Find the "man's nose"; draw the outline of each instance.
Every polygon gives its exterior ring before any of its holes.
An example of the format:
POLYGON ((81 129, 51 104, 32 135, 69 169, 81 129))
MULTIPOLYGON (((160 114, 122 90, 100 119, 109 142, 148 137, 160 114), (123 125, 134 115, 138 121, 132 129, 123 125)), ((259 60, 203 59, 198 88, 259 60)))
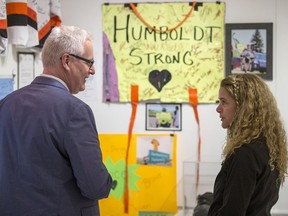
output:
POLYGON ((96 71, 94 66, 93 64, 89 70, 89 74, 94 75, 96 71))

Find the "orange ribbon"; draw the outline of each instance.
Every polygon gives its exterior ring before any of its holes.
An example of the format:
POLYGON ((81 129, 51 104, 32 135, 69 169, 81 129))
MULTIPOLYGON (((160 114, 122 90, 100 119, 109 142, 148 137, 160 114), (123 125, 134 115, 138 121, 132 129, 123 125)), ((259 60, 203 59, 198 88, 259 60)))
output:
POLYGON ((183 20, 178 23, 175 27, 170 28, 166 30, 163 30, 157 29, 149 24, 145 20, 138 11, 135 5, 133 4, 135 3, 130 3, 130 6, 133 11, 140 20, 149 28, 157 32, 169 32, 173 30, 174 30, 180 26, 189 18, 193 11, 193 10, 197 3, 198 2, 194 1, 192 6, 188 13, 185 16, 183 20))
POLYGON ((193 108, 196 121, 198 125, 198 147, 197 164, 196 182, 196 190, 198 190, 199 180, 199 163, 201 160, 201 142, 200 129, 200 125, 198 112, 197 108, 198 102, 198 96, 197 89, 195 88, 189 88, 189 101, 193 108))
POLYGON ((126 154, 125 174, 125 183, 124 202, 124 209, 125 213, 128 213, 129 201, 129 184, 128 179, 129 181, 128 168, 128 163, 130 146, 132 134, 133 129, 136 115, 138 102, 139 98, 138 100, 139 95, 138 92, 138 85, 132 85, 131 88, 131 97, 132 109, 132 113, 129 126, 128 137, 128 142, 126 154))

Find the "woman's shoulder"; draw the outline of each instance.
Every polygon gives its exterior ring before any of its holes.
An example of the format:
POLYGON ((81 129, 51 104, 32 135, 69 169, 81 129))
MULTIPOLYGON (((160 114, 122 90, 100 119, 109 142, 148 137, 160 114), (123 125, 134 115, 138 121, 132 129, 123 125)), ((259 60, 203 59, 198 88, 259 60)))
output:
POLYGON ((255 152, 268 151, 268 149, 265 138, 264 137, 260 137, 258 138, 257 138, 246 144, 244 144, 238 149, 241 151, 247 152, 245 151, 251 152, 255 152))
POLYGON ((244 144, 240 147, 236 149, 235 150, 235 154, 234 156, 243 160, 258 160, 267 161, 269 157, 269 151, 264 137, 260 137, 251 141, 250 143, 244 144))

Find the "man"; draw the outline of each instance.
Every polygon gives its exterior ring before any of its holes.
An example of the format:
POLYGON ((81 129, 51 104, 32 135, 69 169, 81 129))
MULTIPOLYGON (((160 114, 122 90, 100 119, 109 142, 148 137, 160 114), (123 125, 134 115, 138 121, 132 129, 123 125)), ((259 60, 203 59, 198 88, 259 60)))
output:
POLYGON ((243 50, 241 54, 242 60, 242 69, 245 73, 249 71, 252 72, 252 66, 251 62, 254 57, 253 51, 251 49, 251 45, 249 44, 248 43, 246 49, 243 50))
POLYGON ((0 216, 99 216, 98 200, 108 196, 112 185, 111 177, 102 161, 102 156, 94 116, 89 106, 73 95, 85 89, 85 81, 89 76, 95 74, 92 40, 91 36, 84 30, 75 27, 63 26, 54 28, 45 43, 42 52, 43 74, 35 78, 31 84, 10 94, 0 102, 0 216))

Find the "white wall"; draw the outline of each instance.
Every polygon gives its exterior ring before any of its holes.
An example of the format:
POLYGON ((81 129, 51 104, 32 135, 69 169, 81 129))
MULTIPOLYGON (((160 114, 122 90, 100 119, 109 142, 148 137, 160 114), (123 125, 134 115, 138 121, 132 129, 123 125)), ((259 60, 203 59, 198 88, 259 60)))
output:
MULTIPOLYGON (((225 23, 232 23, 274 22, 273 55, 273 81, 269 81, 268 83, 279 104, 281 113, 285 122, 287 129, 288 115, 288 102, 286 94, 288 91, 287 79, 288 81, 287 58, 288 42, 287 38, 288 32, 288 17, 287 13, 288 5, 288 0, 277 0, 273 1, 267 0, 225 0, 226 4, 226 8, 225 23)), ((128 128, 132 109, 131 104, 110 104, 102 103, 102 23, 101 6, 103 2, 114 3, 127 3, 130 1, 124 0, 115 0, 111 1, 97 0, 83 0, 79 1, 61 0, 62 8, 62 20, 64 25, 75 25, 89 30, 94 36, 95 40, 94 44, 96 72, 95 76, 97 84, 96 101, 92 102, 88 102, 94 112, 99 133, 128 133, 128 128)), ((210 104, 198 106, 201 129, 202 147, 202 153, 201 157, 203 162, 220 162, 222 149, 225 139, 225 135, 226 131, 221 128, 219 117, 215 110, 217 104, 210 104)), ((178 199, 180 206, 182 202, 182 182, 183 176, 182 167, 183 161, 195 161, 197 158, 197 125, 195 121, 193 110, 189 104, 183 104, 182 109, 182 132, 176 132, 178 138, 177 147, 177 178, 179 191, 178 194, 178 199)), ((9 47, 7 58, 0 58, 0 74, 11 74, 13 70, 17 72, 16 55, 16 50, 9 47)), ((133 133, 154 133, 145 131, 145 104, 141 103, 138 107, 134 129, 133 133)), ((288 180, 280 192, 280 199, 273 209, 273 212, 282 213, 288 213, 288 207, 285 201, 288 197, 288 180)), ((41 64, 38 57, 36 59, 36 74, 41 73, 41 64)), ((169 0, 161 0, 152 2, 174 2, 169 0)), ((146 2, 142 0, 137 2, 146 2)))

